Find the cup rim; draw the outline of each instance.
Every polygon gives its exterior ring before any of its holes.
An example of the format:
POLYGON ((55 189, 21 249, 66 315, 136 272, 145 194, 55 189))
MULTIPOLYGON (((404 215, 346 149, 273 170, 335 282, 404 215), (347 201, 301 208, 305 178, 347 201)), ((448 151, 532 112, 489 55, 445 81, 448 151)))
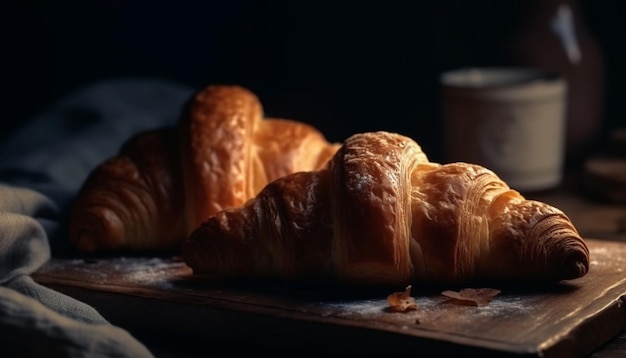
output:
POLYGON ((469 89, 494 89, 512 87, 526 84, 558 82, 562 81, 562 76, 555 72, 533 67, 515 67, 493 66, 491 67, 467 67, 450 70, 442 72, 439 77, 440 84, 447 87, 469 89))

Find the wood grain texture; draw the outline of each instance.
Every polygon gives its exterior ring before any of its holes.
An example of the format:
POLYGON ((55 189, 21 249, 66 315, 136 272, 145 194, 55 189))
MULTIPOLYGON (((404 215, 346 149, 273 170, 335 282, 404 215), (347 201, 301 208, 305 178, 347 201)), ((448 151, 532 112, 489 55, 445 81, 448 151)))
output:
POLYGON ((91 304, 113 322, 123 326, 152 332, 153 336, 182 337, 186 345, 209 341, 233 341, 289 350, 325 353, 395 353, 410 352, 414 354, 461 353, 468 356, 584 357, 626 329, 626 243, 588 239, 591 261, 590 273, 582 278, 551 286, 493 287, 503 291, 485 307, 457 306, 438 293, 455 287, 413 287, 413 294, 419 306, 419 310, 397 313, 387 311, 386 295, 391 291, 328 289, 273 283, 226 283, 193 277, 189 268, 176 257, 125 257, 85 259, 54 259, 33 276, 36 281, 91 304))

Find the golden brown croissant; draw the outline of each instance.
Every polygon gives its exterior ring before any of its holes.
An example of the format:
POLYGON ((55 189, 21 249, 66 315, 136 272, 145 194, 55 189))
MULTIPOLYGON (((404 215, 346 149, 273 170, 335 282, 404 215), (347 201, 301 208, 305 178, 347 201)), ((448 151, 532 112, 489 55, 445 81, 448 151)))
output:
POLYGON ((408 284, 420 281, 443 282, 463 282, 474 279, 553 280, 573 279, 586 274, 589 266, 589 250, 570 220, 563 212, 545 203, 527 200, 488 169, 467 163, 438 164, 429 162, 417 143, 402 135, 385 132, 357 133, 348 139, 324 169, 287 175, 270 183, 257 195, 243 206, 222 211, 203 222, 182 245, 182 257, 195 274, 208 274, 226 277, 253 277, 326 280, 362 284, 408 284))
POLYGON ((262 107, 257 97, 246 89, 236 86, 210 86, 195 94, 186 105, 177 126, 143 132, 130 139, 116 156, 103 163, 92 171, 77 196, 70 217, 70 238, 78 249, 84 251, 107 250, 165 250, 178 249, 181 243, 204 219, 226 208, 241 206, 272 180, 299 171, 320 169, 339 148, 339 144, 329 143, 319 131, 310 125, 298 121, 276 118, 262 118, 262 107))

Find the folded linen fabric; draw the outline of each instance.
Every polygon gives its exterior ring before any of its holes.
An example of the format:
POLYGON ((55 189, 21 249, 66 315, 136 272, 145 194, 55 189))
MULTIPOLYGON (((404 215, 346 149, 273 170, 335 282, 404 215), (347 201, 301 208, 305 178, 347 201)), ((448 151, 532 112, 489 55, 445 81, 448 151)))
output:
POLYGON ((51 257, 45 228, 40 221, 53 220, 51 216, 55 211, 55 206, 47 197, 29 189, 0 185, 0 344, 3 352, 10 352, 16 356, 59 356, 70 357, 105 356, 152 357, 150 351, 123 329, 113 326, 93 308, 79 301, 37 283, 29 276, 51 257))
POLYGON ((184 102, 193 92, 190 88, 170 82, 150 79, 107 80, 84 88, 62 100, 31 121, 0 145, 0 345, 3 353, 11 352, 13 356, 36 356, 91 357, 95 356, 138 357, 153 357, 152 353, 127 331, 110 323, 91 306, 35 282, 30 275, 43 265, 68 242, 63 227, 71 201, 90 171, 102 161, 116 152, 125 140, 136 132, 174 123, 184 102))

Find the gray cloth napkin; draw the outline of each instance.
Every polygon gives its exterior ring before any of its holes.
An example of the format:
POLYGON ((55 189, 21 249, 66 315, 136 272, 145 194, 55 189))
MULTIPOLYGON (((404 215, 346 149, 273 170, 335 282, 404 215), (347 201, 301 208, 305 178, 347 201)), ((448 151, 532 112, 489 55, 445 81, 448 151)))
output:
POLYGON ((157 79, 116 79, 90 85, 67 96, 30 121, 3 143, 0 143, 0 182, 32 188, 51 198, 64 211, 92 168, 117 152, 123 142, 133 134, 140 131, 173 124, 179 116, 182 105, 192 93, 191 89, 181 85, 157 79))
POLYGON ((92 357, 96 356, 109 357, 152 357, 151 352, 126 331, 112 325, 93 308, 70 297, 36 283, 29 275, 42 266, 51 257, 46 233, 40 220, 44 221, 48 220, 47 216, 55 210, 54 204, 43 195, 28 189, 0 185, 0 285, 0 346, 3 353, 10 353, 12 357, 20 356, 31 357, 92 357))
POLYGON ((164 81, 149 79, 129 79, 103 82, 84 88, 62 100, 47 111, 31 121, 7 141, 0 143, 0 352, 24 357, 152 357, 151 352, 124 329, 112 325, 93 308, 73 298, 36 283, 30 275, 49 260, 56 246, 62 246, 69 241, 63 227, 70 203, 91 170, 102 161, 116 153, 124 141, 137 132, 175 123, 183 104, 193 92, 190 88, 164 81))

